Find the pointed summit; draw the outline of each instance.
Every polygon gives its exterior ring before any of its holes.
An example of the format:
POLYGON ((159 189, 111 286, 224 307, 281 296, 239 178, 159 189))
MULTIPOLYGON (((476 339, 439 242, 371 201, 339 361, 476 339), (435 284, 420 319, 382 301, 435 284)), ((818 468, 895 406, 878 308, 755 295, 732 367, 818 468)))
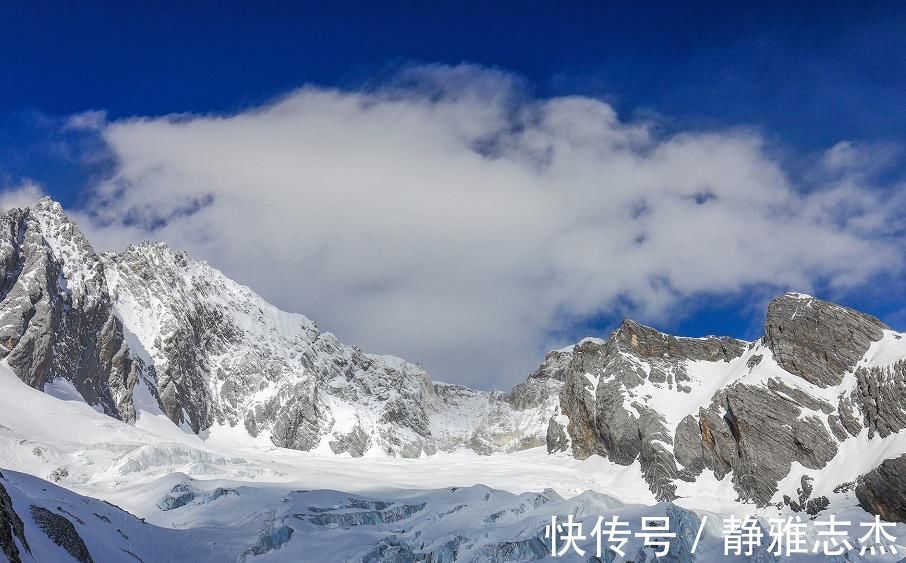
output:
POLYGON ((790 292, 769 302, 765 325, 765 341, 772 351, 777 362, 788 371, 822 387, 837 385, 841 382, 844 373, 852 369, 874 341, 880 340, 888 326, 873 316, 804 294, 790 292))
POLYGON ((132 362, 119 319, 115 317, 106 283, 104 265, 76 224, 66 214, 58 203, 49 198, 42 198, 28 208, 13 209, 0 216, 0 277, 4 281, 3 298, 0 302, 0 355, 24 382, 38 390, 60 378, 69 380, 87 403, 112 416, 126 420, 134 419, 132 392, 140 368, 132 362))
POLYGON ((61 265, 66 288, 76 303, 84 299, 98 299, 107 293, 103 264, 96 252, 77 224, 66 213, 60 203, 49 197, 42 197, 30 208, 29 212, 36 222, 54 260, 61 265))
POLYGON ((35 209, 49 209, 63 213, 61 204, 49 196, 43 196, 36 201, 31 207, 35 209))

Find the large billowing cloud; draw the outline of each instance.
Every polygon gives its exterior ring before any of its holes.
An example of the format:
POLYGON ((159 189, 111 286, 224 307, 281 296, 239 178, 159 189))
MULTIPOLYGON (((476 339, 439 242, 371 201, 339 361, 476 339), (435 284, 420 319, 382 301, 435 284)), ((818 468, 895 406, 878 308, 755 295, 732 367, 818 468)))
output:
POLYGON ((232 115, 179 115, 95 123, 117 162, 114 175, 99 187, 89 206, 91 236, 102 246, 116 247, 138 238, 164 239, 217 266, 283 308, 304 313, 352 344, 422 362, 437 378, 484 386, 505 386, 523 378, 552 343, 550 336, 589 316, 628 307, 650 320, 689 296, 758 287, 857 287, 876 275, 901 271, 900 237, 888 229, 902 192, 881 196, 861 186, 870 158, 849 143, 836 146, 815 166, 820 182, 795 187, 755 132, 744 130, 659 134, 652 123, 622 121, 608 104, 584 97, 532 98, 517 79, 504 73, 464 66, 418 68, 383 86, 363 92, 305 87, 269 104, 232 115))

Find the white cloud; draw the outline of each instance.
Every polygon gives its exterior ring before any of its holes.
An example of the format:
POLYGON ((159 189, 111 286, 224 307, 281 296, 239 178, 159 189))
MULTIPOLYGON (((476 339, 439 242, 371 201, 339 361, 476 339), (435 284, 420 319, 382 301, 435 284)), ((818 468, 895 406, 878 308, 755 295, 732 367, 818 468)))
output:
POLYGON ((107 123, 107 115, 106 111, 100 110, 89 110, 69 116, 64 125, 65 128, 71 129, 98 130, 102 129, 107 123))
POLYGON ((18 184, 0 189, 0 211, 5 211, 13 208, 28 207, 38 199, 45 195, 44 190, 37 184, 28 180, 26 180, 18 184))
MULTIPOLYGON (((582 97, 533 99, 517 78, 501 72, 462 66, 416 68, 387 86, 363 93, 306 87, 271 104, 229 116, 185 115, 112 121, 100 131, 118 163, 115 175, 99 187, 89 209, 94 218, 92 238, 114 247, 136 238, 161 238, 207 260, 285 309, 303 312, 344 339, 371 351, 396 354, 422 363, 439 379, 482 385, 506 386, 523 378, 540 359, 552 331, 561 332, 565 324, 627 303, 650 320, 684 299, 705 292, 732 292, 762 284, 808 290, 816 283, 853 288, 877 274, 899 271, 904 264, 897 243, 884 232, 891 213, 870 191, 840 175, 828 188, 801 194, 752 131, 690 132, 662 137, 651 123, 622 121, 608 104, 582 97), (851 213, 842 218, 834 207, 851 203, 851 213)), ((851 167, 860 154, 843 145, 827 156, 827 167, 851 167)))

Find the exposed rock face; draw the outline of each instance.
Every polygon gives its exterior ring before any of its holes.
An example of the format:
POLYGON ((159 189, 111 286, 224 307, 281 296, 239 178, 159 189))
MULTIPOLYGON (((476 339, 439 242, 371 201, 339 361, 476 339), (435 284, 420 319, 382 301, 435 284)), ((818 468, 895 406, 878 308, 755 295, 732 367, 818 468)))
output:
POLYGON ((547 419, 554 406, 559 383, 548 377, 538 377, 516 388, 511 395, 433 383, 422 368, 397 358, 368 354, 321 331, 306 317, 282 312, 206 264, 195 262, 159 243, 143 243, 118 254, 104 255, 116 310, 156 370, 161 407, 168 417, 199 432, 217 424, 234 426, 241 423, 253 437, 265 433, 278 446, 304 450, 327 447, 334 452, 360 456, 373 447, 392 455, 413 457, 468 446, 482 453, 543 445, 547 419), (518 418, 510 415, 538 410, 538 416, 518 418), (452 424, 450 419, 465 417, 467 408, 470 420, 452 424))
POLYGON ((104 265, 75 224, 67 218, 58 204, 43 198, 30 209, 13 209, 0 218, 0 335, 0 358, 5 357, 18 376, 28 384, 38 389, 57 378, 69 380, 88 403, 102 408, 106 414, 129 421, 135 417, 131 394, 141 372, 141 366, 134 361, 125 342, 121 322, 114 314, 105 279, 104 265))
MULTIPOLYGON (((675 338, 627 319, 607 340, 585 339, 575 346, 560 397, 560 410, 568 419, 568 431, 574 454, 581 459, 596 453, 622 465, 628 465, 639 459, 646 480, 658 498, 668 500, 675 498, 675 487, 671 482, 680 474, 672 453, 674 430, 648 400, 650 393, 690 394, 692 382, 686 366, 689 361, 727 362, 741 356, 747 343, 729 338, 675 338)), ((559 440, 551 450, 561 447, 562 441, 555 427, 550 427, 549 435, 559 440)))
POLYGON ((861 506, 866 510, 874 514, 880 515, 884 520, 899 522, 906 522, 906 455, 897 458, 886 460, 879 466, 864 476, 856 487, 855 492, 861 506))
POLYGON ((407 457, 466 447, 485 454, 543 445, 550 415, 556 406, 560 385, 553 366, 506 394, 433 383, 422 368, 397 358, 368 354, 321 331, 305 316, 284 313, 206 264, 195 262, 159 243, 146 243, 100 257, 59 205, 45 198, 30 208, 9 210, 0 220, 0 358, 5 357, 21 379, 38 390, 58 377, 68 379, 86 401, 114 417, 130 421, 135 419, 135 391, 141 383, 164 414, 174 422, 199 433, 216 425, 243 426, 251 436, 267 435, 275 445, 302 450, 322 449, 359 456, 372 449, 407 457))
MULTIPOLYGON (((560 409, 548 426, 548 450, 554 452, 570 447, 577 458, 598 454, 624 466, 638 461, 646 481, 659 500, 675 499, 678 482, 695 480, 707 469, 719 480, 729 474, 740 499, 766 506, 778 492, 778 485, 796 462, 809 469, 821 469, 839 452, 838 443, 866 429, 883 437, 906 427, 906 362, 872 366, 865 357, 872 344, 883 339, 890 329, 873 317, 801 294, 787 294, 770 303, 763 340, 750 343, 724 338, 676 338, 627 320, 605 340, 585 339, 573 348, 560 397, 560 409), (831 400, 824 388, 843 384, 846 373, 851 386, 843 389, 831 400)), ((823 500, 813 499, 811 510, 818 511, 823 500)))
POLYGON ((537 379, 550 378, 561 382, 565 380, 568 372, 570 362, 572 362, 574 347, 570 346, 559 350, 550 351, 546 355, 544 360, 537 370, 529 375, 529 379, 537 379))
POLYGON ((71 522, 65 517, 39 506, 31 506, 32 517, 36 524, 48 537, 53 542, 63 548, 74 558, 81 563, 91 563, 93 560, 83 540, 71 522))
POLYGON ((828 507, 830 503, 826 496, 811 497, 813 490, 813 486, 814 478, 804 474, 800 478, 801 487, 797 491, 798 498, 794 499, 787 495, 783 495, 783 502, 794 512, 805 512, 811 516, 816 516, 822 511, 828 507))
MULTIPOLYGON (((29 547, 25 537, 23 521, 15 511, 9 494, 1 482, 0 485, 0 550, 6 558, 12 563, 21 563, 19 545, 27 551, 29 547)), ((2 480, 2 475, 0 475, 0 480, 2 480)))
POLYGON ((817 416, 803 414, 802 404, 789 397, 781 383, 770 379, 765 387, 735 384, 718 393, 709 408, 699 410, 698 429, 691 418, 677 430, 676 460, 696 476, 702 467, 711 470, 718 479, 731 472, 734 484, 741 500, 755 502, 761 505, 769 504, 776 490, 776 483, 788 474, 794 461, 808 468, 820 469, 837 454, 837 443, 817 416))
MULTIPOLYGON (((870 438, 877 434, 884 438, 906 428, 906 360, 901 360, 892 365, 860 368, 856 371, 857 385, 847 404, 857 405, 862 414, 864 426, 868 428, 870 438)), ((849 425, 854 425, 854 421, 849 421, 849 425)))
POLYGON ((788 371, 822 387, 840 384, 844 373, 851 370, 866 352, 873 341, 880 340, 887 326, 876 318, 845 307, 799 294, 788 294, 771 302, 769 306, 765 326, 765 339, 779 365, 788 371))

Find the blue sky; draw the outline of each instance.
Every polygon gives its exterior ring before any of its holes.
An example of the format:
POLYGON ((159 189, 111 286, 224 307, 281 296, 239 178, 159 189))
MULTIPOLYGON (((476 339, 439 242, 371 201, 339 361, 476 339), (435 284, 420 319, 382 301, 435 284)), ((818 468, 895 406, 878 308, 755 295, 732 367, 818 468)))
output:
MULTIPOLYGON (((605 102, 624 124, 650 123, 656 138, 744 130, 759 138, 758 154, 783 171, 797 195, 825 189, 830 172, 815 169, 841 141, 859 148, 859 170, 849 174, 880 203, 900 195, 904 169, 900 151, 906 129, 906 32, 906 5, 898 2, 788 2, 749 4, 718 2, 575 3, 533 2, 455 3, 282 2, 237 4, 222 2, 132 4, 93 2, 88 6, 48 2, 39 6, 9 3, 0 8, 0 142, 0 184, 12 187, 30 180, 71 209, 98 216, 97 187, 113 178, 130 180, 124 163, 155 149, 133 143, 125 125, 131 117, 150 119, 177 113, 196 117, 243 114, 307 85, 331 92, 382 92, 414 67, 470 64, 479 70, 466 79, 485 80, 488 72, 505 74, 508 94, 537 103, 578 95, 605 102), (66 126, 70 116, 88 111, 106 112, 100 128, 66 126)), ((563 323, 546 327, 551 341, 605 331, 627 312, 664 329, 694 335, 713 333, 758 337, 765 299, 790 284, 786 279, 768 285, 756 276, 742 277, 738 286, 681 283, 682 273, 666 280, 669 291, 637 298, 624 289, 586 301, 551 304, 552 311, 566 310, 563 323)), ((906 327, 901 269, 884 267, 859 282, 840 282, 839 268, 825 273, 802 267, 814 292, 872 312, 900 328, 906 327)), ((373 349, 387 342, 346 326, 355 310, 338 316, 306 299, 288 299, 286 290, 245 271, 191 233, 143 231, 189 247, 280 305, 305 312, 345 337, 373 349)), ((862 243, 896 248, 903 230, 874 228, 871 235, 858 231, 862 243)), ((387 351, 421 359, 415 343, 387 351)), ((389 282, 384 276, 361 281, 372 288, 389 282)), ((444 376, 464 367, 438 368, 444 376)), ((896 215, 871 220, 890 222, 896 215)))

